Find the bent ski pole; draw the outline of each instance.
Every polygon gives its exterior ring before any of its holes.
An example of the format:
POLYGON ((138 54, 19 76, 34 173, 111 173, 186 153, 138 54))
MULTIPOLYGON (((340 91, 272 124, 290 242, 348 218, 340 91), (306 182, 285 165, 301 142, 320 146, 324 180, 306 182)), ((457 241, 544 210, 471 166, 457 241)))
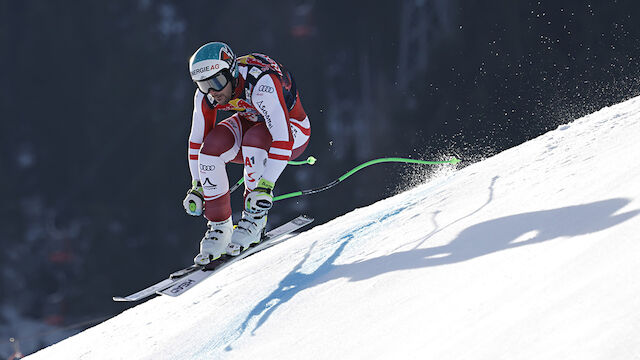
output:
POLYGON ((430 161, 411 159, 390 157, 388 158, 381 158, 372 160, 362 164, 351 170, 332 182, 320 187, 312 189, 298 191, 274 197, 272 201, 277 201, 289 198, 312 194, 327 190, 328 189, 333 187, 358 171, 368 166, 385 162, 397 162, 415 164, 431 165, 440 164, 456 164, 462 161, 454 157, 447 161, 430 161))
MULTIPOLYGON (((315 164, 316 160, 313 156, 309 156, 306 160, 296 161, 290 161, 289 160, 288 165, 304 165, 308 164, 311 165, 315 164)), ((233 193, 238 187, 244 183, 244 177, 243 177, 239 179, 237 183, 232 186, 229 193, 233 193)))

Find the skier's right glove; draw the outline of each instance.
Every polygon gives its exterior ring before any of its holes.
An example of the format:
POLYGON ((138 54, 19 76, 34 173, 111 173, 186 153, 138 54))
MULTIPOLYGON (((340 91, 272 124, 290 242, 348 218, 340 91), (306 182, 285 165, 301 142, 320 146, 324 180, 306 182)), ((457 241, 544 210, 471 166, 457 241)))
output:
POLYGON ((186 213, 192 216, 200 216, 203 214, 204 206, 204 202, 203 189, 201 184, 199 180, 194 180, 191 189, 187 193, 186 197, 183 201, 183 205, 186 211, 186 213))

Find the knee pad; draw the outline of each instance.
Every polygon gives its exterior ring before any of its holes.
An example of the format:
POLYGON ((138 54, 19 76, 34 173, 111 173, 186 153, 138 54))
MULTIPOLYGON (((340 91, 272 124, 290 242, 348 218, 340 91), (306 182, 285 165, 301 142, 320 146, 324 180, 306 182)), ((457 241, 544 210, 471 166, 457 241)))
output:
POLYGON ((224 160, 219 156, 208 155, 201 152, 199 155, 198 167, 199 165, 199 176, 203 189, 205 201, 217 199, 225 194, 229 191, 229 183, 225 167, 226 165, 224 160))

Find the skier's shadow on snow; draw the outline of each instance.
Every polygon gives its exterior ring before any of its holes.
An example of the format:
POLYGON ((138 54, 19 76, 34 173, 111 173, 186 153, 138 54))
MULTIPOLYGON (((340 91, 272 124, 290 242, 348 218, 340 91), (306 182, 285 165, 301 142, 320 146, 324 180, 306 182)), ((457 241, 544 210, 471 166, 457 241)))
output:
POLYGON ((614 215, 619 210, 631 202, 627 199, 617 198, 581 205, 519 214, 498 218, 470 226, 461 232, 451 243, 441 246, 398 252, 376 258, 338 266, 331 272, 331 276, 348 278, 352 281, 364 280, 389 272, 457 263, 500 251, 547 241, 562 237, 571 237, 598 232, 619 224, 640 214, 640 209, 614 215))
MULTIPOLYGON (((534 244, 562 237, 570 237, 597 232, 619 224, 639 214, 640 209, 614 215, 619 210, 631 202, 627 199, 616 198, 582 205, 512 215, 491 220, 471 226, 462 231, 451 243, 442 246, 404 251, 348 264, 334 264, 354 235, 348 234, 340 238, 338 248, 314 272, 307 274, 299 272, 313 250, 313 246, 305 256, 279 284, 278 288, 257 304, 240 327, 238 336, 242 335, 250 327, 250 323, 255 319, 252 335, 264 324, 278 307, 292 299, 295 295, 306 289, 340 278, 346 278, 352 281, 360 281, 390 272, 458 263, 503 250, 534 244)), ((230 346, 225 350, 231 350, 230 346)))

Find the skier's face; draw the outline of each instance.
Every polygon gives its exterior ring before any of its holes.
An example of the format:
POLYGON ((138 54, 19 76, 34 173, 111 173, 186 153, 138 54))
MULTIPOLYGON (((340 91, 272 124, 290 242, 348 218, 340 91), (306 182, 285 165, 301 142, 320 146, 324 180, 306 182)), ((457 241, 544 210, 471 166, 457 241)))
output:
POLYGON ((216 101, 218 104, 222 105, 226 105, 231 99, 232 89, 231 82, 228 82, 226 86, 221 90, 220 91, 216 91, 210 88, 208 94, 212 96, 216 101))

